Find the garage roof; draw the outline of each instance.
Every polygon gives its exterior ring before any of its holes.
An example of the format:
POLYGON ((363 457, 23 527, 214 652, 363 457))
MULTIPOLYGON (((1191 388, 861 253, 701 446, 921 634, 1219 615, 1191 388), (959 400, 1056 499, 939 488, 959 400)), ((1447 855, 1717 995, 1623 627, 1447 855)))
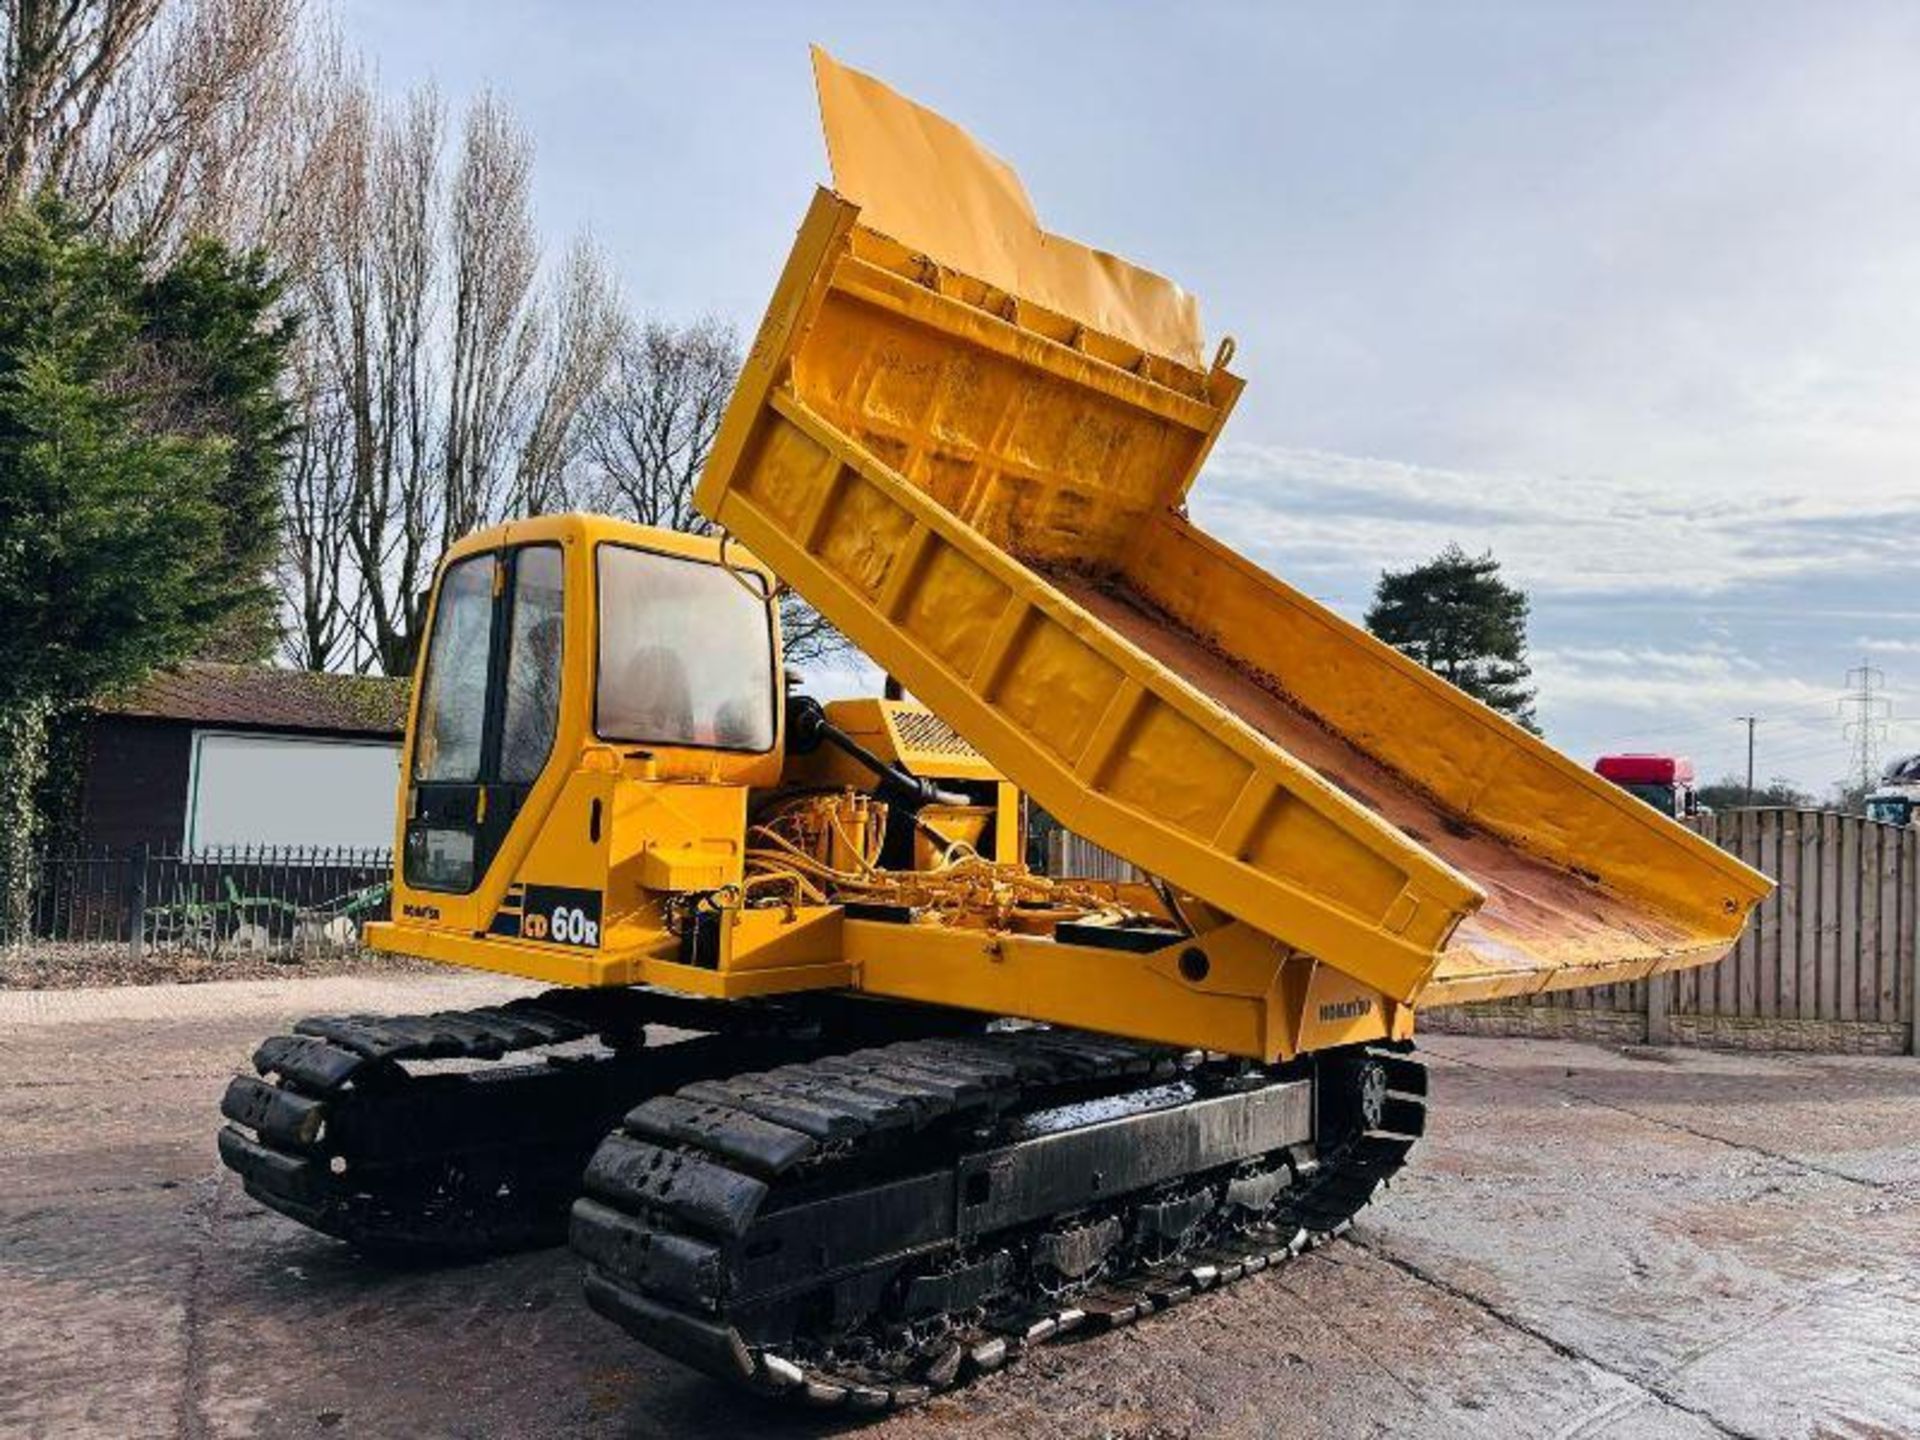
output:
POLYGON ((399 737, 404 730, 410 685, 406 679, 333 674, 211 662, 189 662, 176 670, 159 672, 128 694, 99 706, 107 714, 264 729, 399 737))

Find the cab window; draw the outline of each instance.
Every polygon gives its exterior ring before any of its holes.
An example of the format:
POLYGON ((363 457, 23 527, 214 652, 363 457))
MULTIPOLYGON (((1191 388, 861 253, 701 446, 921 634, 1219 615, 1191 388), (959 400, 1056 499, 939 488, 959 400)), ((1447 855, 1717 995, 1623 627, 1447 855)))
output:
POLYGON ((563 579, 560 551, 551 545, 522 549, 516 563, 506 665, 506 692, 499 774, 502 781, 526 783, 538 777, 551 749, 557 725, 563 638, 563 579))
POLYGON ((598 736, 611 741, 762 752, 771 748, 775 735, 772 606, 747 588, 758 576, 740 577, 718 565, 608 543, 598 549, 599 645, 595 719, 598 736))
POLYGON ((467 894, 477 886, 552 753, 558 722, 564 639, 564 569, 559 545, 535 544, 471 556, 449 565, 441 577, 426 657, 412 759, 403 867, 407 883, 418 888, 467 894))
POLYGON ((413 771, 414 779, 424 781, 475 781, 479 775, 482 755, 496 557, 489 552, 465 559, 448 568, 442 581, 427 658, 413 771))

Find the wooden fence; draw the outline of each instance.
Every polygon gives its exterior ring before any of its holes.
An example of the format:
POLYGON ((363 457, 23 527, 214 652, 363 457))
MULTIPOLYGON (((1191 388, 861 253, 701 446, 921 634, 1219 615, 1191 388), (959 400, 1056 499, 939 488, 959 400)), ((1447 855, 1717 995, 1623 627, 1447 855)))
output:
POLYGON ((1775 879, 1778 888, 1757 910, 1734 952, 1722 963, 1640 982, 1432 1012, 1422 1018, 1429 1029, 1710 1045, 1723 1047, 1917 1054, 1914 999, 1920 956, 1920 831, 1828 811, 1758 809, 1729 811, 1697 822, 1702 834, 1775 879))
MULTIPOLYGON (((1734 952, 1720 964, 1628 984, 1422 1012, 1424 1028, 1462 1032, 1750 1048, 1920 1054, 1920 1026, 1915 1025, 1915 990, 1920 987, 1920 827, 1896 827, 1833 812, 1787 809, 1729 811, 1697 821, 1702 834, 1775 879, 1779 887, 1757 911, 1734 952)), ((1052 872, 1121 876, 1132 868, 1076 836, 1063 835, 1048 849, 1052 872)))

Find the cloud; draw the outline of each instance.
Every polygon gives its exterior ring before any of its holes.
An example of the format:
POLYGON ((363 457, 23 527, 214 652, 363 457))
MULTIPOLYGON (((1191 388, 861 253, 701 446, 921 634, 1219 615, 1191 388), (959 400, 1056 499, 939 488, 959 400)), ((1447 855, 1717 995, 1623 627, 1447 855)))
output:
POLYGON ((1732 724, 1735 712, 1751 706, 1787 729, 1798 743, 1839 743, 1834 696, 1791 676, 1756 680, 1656 674, 1638 668, 1582 669, 1551 660, 1534 666, 1546 713, 1577 711, 1589 716, 1598 709, 1641 717, 1634 729, 1669 735, 1704 735, 1732 724))
POLYGON ((1783 775, 1806 789, 1821 793, 1848 767, 1849 753, 1832 689, 1770 667, 1748 655, 1718 647, 1698 649, 1543 647, 1534 652, 1534 676, 1540 690, 1539 714, 1550 738, 1582 760, 1607 751, 1638 750, 1684 754, 1694 758, 1707 779, 1744 771, 1745 726, 1737 717, 1757 714, 1756 767, 1762 779, 1783 775))
POLYGON ((1598 708, 1653 718, 1668 733, 1686 733, 1728 725, 1734 712, 1764 712, 1806 739, 1825 738, 1836 730, 1835 690, 1771 669, 1749 656, 1720 649, 1682 651, 1633 646, 1616 649, 1541 647, 1531 653, 1534 675, 1546 709, 1586 712, 1598 708))
POLYGON ((1727 679, 1750 688, 1754 677, 1765 673, 1764 665, 1730 647, 1719 646, 1689 649, 1666 649, 1645 645, 1608 647, 1560 646, 1534 649, 1531 658, 1534 669, 1578 673, 1626 674, 1677 679, 1698 684, 1727 679))
MULTIPOLYGON (((448 27, 448 4, 353 5, 349 23, 394 86, 433 78, 457 97, 513 76, 513 97, 540 142, 541 211, 560 234, 583 226, 604 236, 636 302, 674 317, 717 310, 752 334, 820 157, 802 53, 809 38, 836 45, 968 124, 1019 165, 1050 225, 1167 271, 1198 291, 1215 333, 1234 332, 1249 387, 1192 500, 1196 519, 1259 563, 1357 618, 1381 569, 1420 562, 1450 541, 1493 552, 1531 595, 1542 715, 1553 741, 1578 754, 1633 740, 1686 746, 1714 774, 1746 759, 1734 714, 1765 713, 1760 743, 1805 784, 1823 788, 1846 764, 1830 693, 1865 652, 1885 667, 1909 748, 1920 742, 1920 589, 1913 582, 1920 545, 1920 186, 1913 185, 1920 6, 1777 6, 1485 7, 1321 7, 1308 22, 1283 7, 1191 7, 1090 28, 1079 6, 986 5, 820 17, 809 7, 767 7, 747 34, 725 7, 698 7, 663 29, 639 7, 594 6, 592 54, 534 7, 448 27), (659 194, 689 197, 702 218, 701 244, 654 220, 659 194), (609 109, 580 78, 583 62, 620 77, 634 103, 609 109), (1151 75, 1158 104, 1144 106, 1113 75, 1151 75), (606 185, 645 154, 647 186, 606 185), (992 47, 1011 26, 1026 43, 992 47)), ((873 688, 878 672, 817 671, 822 694, 873 688)))
POLYGON ((1920 535, 1920 492, 1867 505, 1841 485, 1802 495, 1727 492, 1704 484, 1694 493, 1635 479, 1474 472, 1306 449, 1226 442, 1192 495, 1195 520, 1274 572, 1358 620, 1380 570, 1421 562, 1449 542, 1492 551, 1533 600, 1531 653, 1540 719, 1552 744, 1583 760, 1613 749, 1685 752, 1712 776, 1745 768, 1745 730, 1733 717, 1758 714, 1758 768, 1821 793, 1849 768, 1850 756, 1836 703, 1844 670, 1865 652, 1882 658, 1897 706, 1890 746, 1918 740, 1908 703, 1920 642, 1900 635, 1920 619, 1908 597, 1920 535))
POLYGON ((1536 594, 1710 596, 1761 584, 1788 582, 1841 564, 1862 572, 1910 570, 1920 546, 1920 490, 1862 511, 1841 486, 1806 495, 1687 493, 1630 478, 1469 472, 1281 446, 1227 441, 1221 445, 1192 498, 1198 520, 1231 535, 1284 572, 1314 577, 1363 574, 1423 560, 1449 542, 1494 552, 1511 578, 1536 594))

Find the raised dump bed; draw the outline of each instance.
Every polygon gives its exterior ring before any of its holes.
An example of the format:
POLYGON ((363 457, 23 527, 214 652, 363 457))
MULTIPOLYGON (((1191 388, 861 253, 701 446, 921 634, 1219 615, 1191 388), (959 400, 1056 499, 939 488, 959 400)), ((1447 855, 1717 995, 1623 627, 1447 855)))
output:
POLYGON ((1062 822, 1219 909, 1402 999, 1431 1004, 1628 979, 1719 958, 1768 886, 1763 877, 1556 752, 1193 527, 1180 507, 1241 387, 1222 355, 1203 369, 1193 304, 1166 281, 1038 230, 1011 173, 939 118, 820 57, 822 102, 840 190, 817 196, 749 357, 697 501, 1062 822))

